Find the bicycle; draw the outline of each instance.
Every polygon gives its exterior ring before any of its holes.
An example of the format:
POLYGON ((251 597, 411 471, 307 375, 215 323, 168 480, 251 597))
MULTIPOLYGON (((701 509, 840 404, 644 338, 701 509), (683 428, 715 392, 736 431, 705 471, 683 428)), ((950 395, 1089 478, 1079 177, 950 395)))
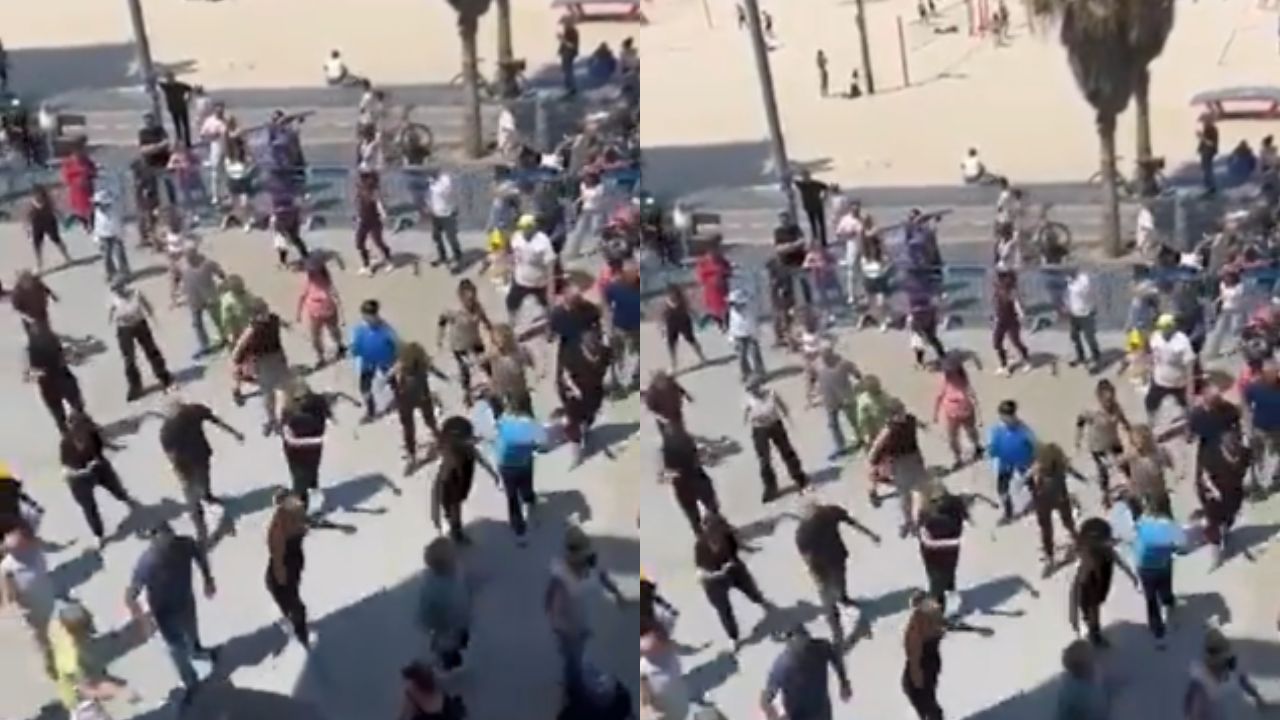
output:
MULTIPOLYGON (((480 68, 478 58, 477 63, 477 87, 480 94, 487 100, 499 100, 504 98, 503 87, 504 80, 503 75, 504 69, 500 66, 497 70, 497 76, 491 81, 480 68)), ((526 61, 522 59, 517 59, 510 62, 506 72, 510 74, 511 92, 511 97, 520 97, 527 86, 527 78, 525 73, 527 65, 526 61)), ((461 86, 464 82, 464 73, 460 72, 450 79, 449 84, 453 86, 461 86)))
POLYGON ((386 127, 382 133, 384 157, 389 165, 419 166, 434 153, 434 134, 429 126, 412 120, 412 106, 404 106, 399 113, 399 118, 395 123, 386 127))
MULTIPOLYGON (((1127 198, 1143 197, 1142 168, 1136 166, 1132 178, 1127 178, 1114 164, 1111 169, 1117 190, 1122 195, 1127 198)), ((1152 195, 1160 195, 1168 185, 1163 171, 1165 166, 1164 157, 1149 159, 1152 195)), ((1103 170, 1099 169, 1088 178, 1087 183, 1091 185, 1101 185, 1104 177, 1103 170)), ((1117 165, 1122 158, 1117 156, 1116 161, 1117 165)))
POLYGON ((1070 228, 1064 223, 1051 218, 1052 203, 1045 203, 1040 206, 1040 211, 1035 223, 1028 229, 1024 230, 1022 246, 1023 258, 1029 263, 1061 264, 1070 254, 1072 245, 1072 234, 1070 228))

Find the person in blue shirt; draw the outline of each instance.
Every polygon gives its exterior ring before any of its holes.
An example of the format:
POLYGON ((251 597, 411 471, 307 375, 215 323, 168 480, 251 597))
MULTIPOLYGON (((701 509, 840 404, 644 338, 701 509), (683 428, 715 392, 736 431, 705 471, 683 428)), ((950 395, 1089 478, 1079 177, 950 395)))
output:
POLYGON ((1003 522, 1008 523, 1014 518, 1010 493, 1012 480, 1015 474, 1025 476, 1034 461, 1037 443, 1034 433, 1017 415, 1017 403, 1012 400, 1003 400, 998 407, 999 420, 991 429, 988 441, 988 451, 995 464, 997 479, 997 490, 1001 500, 1003 512, 1003 522))
POLYGON ((1168 494, 1161 494, 1151 499, 1135 526, 1135 535, 1133 543, 1134 562, 1145 596, 1148 626, 1156 640, 1158 649, 1163 650, 1167 618, 1174 608, 1175 600, 1172 587, 1174 556, 1185 551, 1186 541, 1183 529, 1172 517, 1171 504, 1168 494))
POLYGON ((611 332, 611 343, 614 349, 613 377, 616 385, 623 388, 623 376, 627 378, 629 387, 638 388, 640 383, 640 329, 642 318, 639 265, 633 261, 628 261, 622 268, 618 276, 604 288, 603 297, 611 332))
POLYGON ((541 423, 534 418, 529 395, 523 394, 512 399, 510 406, 496 422, 495 454, 498 471, 506 496, 510 524, 517 538, 517 545, 525 547, 526 515, 531 515, 536 503, 536 495, 534 489, 534 468, 535 456, 546 444, 546 433, 541 423))
MULTIPOLYGON (((1259 469, 1265 466, 1269 455, 1273 459, 1280 457, 1280 369, 1275 362, 1269 360, 1263 364, 1260 375, 1245 387, 1242 393, 1242 399, 1248 426, 1255 441, 1254 447, 1257 453, 1256 459, 1259 469)), ((1280 489, 1280 463, 1276 463, 1270 481, 1272 490, 1280 489)))
POLYGON ((394 329, 380 317, 380 303, 374 299, 367 299, 360 305, 361 320, 353 330, 350 345, 351 355, 355 362, 359 380, 359 389, 365 404, 365 422, 370 422, 377 416, 373 390, 373 381, 377 375, 382 375, 394 386, 394 379, 391 372, 398 358, 399 339, 394 329))

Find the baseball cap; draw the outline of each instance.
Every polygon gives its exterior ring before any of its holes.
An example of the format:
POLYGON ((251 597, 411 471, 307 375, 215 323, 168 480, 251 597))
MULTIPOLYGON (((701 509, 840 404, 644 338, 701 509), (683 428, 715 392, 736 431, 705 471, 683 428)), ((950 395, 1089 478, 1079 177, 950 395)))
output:
POLYGON ((1159 329, 1171 329, 1176 327, 1176 318, 1171 313, 1164 313, 1159 316, 1156 321, 1156 327, 1159 329))

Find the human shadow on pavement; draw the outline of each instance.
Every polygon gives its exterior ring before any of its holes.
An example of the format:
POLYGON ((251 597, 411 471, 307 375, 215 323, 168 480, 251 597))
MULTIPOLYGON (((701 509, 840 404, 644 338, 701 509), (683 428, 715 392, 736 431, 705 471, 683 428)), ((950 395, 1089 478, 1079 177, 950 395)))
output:
MULTIPOLYGON (((1188 669, 1193 661, 1199 658, 1203 647, 1205 626, 1191 626, 1173 630, 1168 650, 1161 652, 1154 649, 1151 635, 1144 626, 1127 622, 1106 626, 1103 631, 1110 644, 1110 649, 1099 655, 1099 668, 1111 698, 1109 718, 1184 718, 1183 699, 1188 680, 1188 669)), ((1008 693, 1004 700, 967 716, 967 720, 1052 720, 1063 681, 1059 673, 1032 687, 1008 693)), ((1261 640, 1233 637, 1230 628, 1226 628, 1240 669, 1259 685, 1264 697, 1274 704, 1275 697, 1268 687, 1280 678, 1280 644, 1261 640)), ((1280 718, 1272 707, 1265 712, 1247 717, 1280 718)))
POLYGON ((103 440, 110 442, 136 434, 147 419, 164 420, 164 414, 151 410, 145 410, 136 414, 115 420, 99 427, 103 440))
POLYGON ((182 368, 173 373, 173 383, 180 386, 197 382, 204 378, 207 373, 207 368, 204 364, 195 363, 182 368))
POLYGON ((161 523, 171 522, 181 516, 185 511, 184 506, 176 500, 166 497, 155 503, 141 506, 135 511, 129 513, 126 517, 106 539, 109 544, 120 541, 130 536, 134 536, 161 523))
MULTIPOLYGON (((236 687, 228 680, 221 678, 204 683, 190 708, 180 712, 181 720, 254 720, 258 719, 283 720, 332 720, 336 717, 320 710, 317 705, 281 694, 260 690, 236 687)), ((168 720, 175 717, 176 693, 168 703, 147 713, 135 716, 134 720, 168 720)))
POLYGON ((639 431, 640 426, 639 422, 620 422, 616 423, 606 423, 592 429, 588 437, 587 451, 583 458, 583 463, 599 454, 603 454, 612 459, 616 460, 613 448, 629 439, 639 431))
POLYGON ((317 515, 323 517, 338 511, 359 514, 382 515, 387 511, 385 507, 367 507, 363 504, 384 490, 388 490, 397 497, 402 494, 401 488, 382 473, 366 473, 327 487, 323 487, 324 503, 317 515))
POLYGON ((104 567, 102 557, 95 549, 86 548, 69 560, 59 564, 49 572, 53 587, 60 593, 67 594, 85 583, 104 567))
POLYGON ((1036 599, 1041 594, 1031 583, 1021 576, 1009 574, 966 588, 961 588, 964 606, 964 611, 958 616, 965 617, 975 613, 988 616, 1021 617, 1026 613, 1022 609, 1007 610, 1002 607, 1023 592, 1036 599))
POLYGON ((1268 523, 1243 526, 1234 529, 1227 535, 1227 544, 1222 560, 1223 564, 1241 555, 1251 563, 1257 563, 1256 549, 1271 542, 1280 531, 1280 523, 1268 523))
POLYGON ((875 624, 890 617, 907 611, 911 597, 920 590, 915 587, 904 587, 873 597, 863 597, 858 599, 857 619, 853 628, 847 635, 844 651, 848 650, 861 639, 873 637, 875 624))

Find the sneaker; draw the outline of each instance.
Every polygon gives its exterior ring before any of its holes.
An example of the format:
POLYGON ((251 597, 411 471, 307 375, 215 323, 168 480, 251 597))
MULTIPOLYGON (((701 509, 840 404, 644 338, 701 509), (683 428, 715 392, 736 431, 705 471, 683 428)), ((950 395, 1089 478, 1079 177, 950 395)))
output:
POLYGON ((373 277, 373 269, 367 265, 361 265, 359 270, 355 271, 360 275, 364 277, 373 277))
POLYGON ((1010 377, 1012 374, 1011 370, 1005 366, 1001 366, 996 368, 994 372, 995 375, 1001 377, 1010 377))
POLYGON ((1019 371, 1023 373, 1029 373, 1034 369, 1031 363, 1027 361, 1023 361, 1019 367, 1019 371))

